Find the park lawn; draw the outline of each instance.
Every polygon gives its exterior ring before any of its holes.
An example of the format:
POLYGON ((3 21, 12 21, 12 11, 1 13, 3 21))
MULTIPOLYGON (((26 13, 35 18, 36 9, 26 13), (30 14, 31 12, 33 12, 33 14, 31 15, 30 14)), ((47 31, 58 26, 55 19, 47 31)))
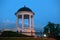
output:
POLYGON ((4 31, 0 36, 0 40, 56 40, 52 38, 47 38, 37 37, 29 36, 16 32, 8 31, 4 31))
POLYGON ((0 38, 0 40, 43 40, 40 38, 36 39, 38 38, 32 38, 28 37, 30 38, 23 37, 25 38, 19 37, 13 37, 9 38, 0 38))
POLYGON ((1 37, 0 40, 56 40, 52 38, 39 38, 27 37, 1 37))

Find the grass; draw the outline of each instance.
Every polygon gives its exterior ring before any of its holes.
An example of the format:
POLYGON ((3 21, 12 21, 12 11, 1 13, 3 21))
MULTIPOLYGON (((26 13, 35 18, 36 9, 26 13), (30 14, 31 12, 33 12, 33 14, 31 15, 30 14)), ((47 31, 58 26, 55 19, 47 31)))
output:
POLYGON ((24 34, 16 32, 9 31, 5 31, 1 33, 3 34, 0 35, 0 37, 34 37, 32 36, 24 35, 24 34))
POLYGON ((15 32, 9 31, 5 31, 1 34, 3 35, 0 35, 0 40, 56 40, 52 38, 39 38, 41 37, 36 38, 25 35, 15 32))
POLYGON ((0 38, 0 40, 43 40, 39 38, 40 39, 34 38, 24 38, 20 37, 22 38, 16 37, 17 38, 13 37, 15 38, 0 38))
POLYGON ((52 38, 39 38, 27 37, 1 37, 0 40, 56 40, 52 38))

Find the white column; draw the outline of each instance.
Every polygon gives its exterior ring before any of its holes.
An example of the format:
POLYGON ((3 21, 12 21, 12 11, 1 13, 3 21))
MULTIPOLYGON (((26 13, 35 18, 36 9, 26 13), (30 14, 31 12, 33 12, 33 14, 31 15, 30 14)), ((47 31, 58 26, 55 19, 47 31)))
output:
MULTIPOLYGON (((31 23, 32 26, 31 27, 32 32, 35 32, 34 27, 34 16, 32 16, 31 23)), ((31 33, 31 35, 36 35, 33 33, 31 33)))
POLYGON ((34 29, 34 17, 32 15, 32 22, 31 20, 32 29, 34 29))
POLYGON ((28 17, 28 26, 30 29, 30 19, 28 17))
POLYGON ((16 24, 17 30, 19 33, 19 22, 18 24, 19 20, 17 15, 16 20, 16 24))
POLYGON ((16 17, 16 27, 18 27, 18 17, 16 17))
POLYGON ((24 29, 24 15, 22 15, 22 32, 24 29))
POLYGON ((29 27, 31 30, 31 15, 29 15, 29 27))

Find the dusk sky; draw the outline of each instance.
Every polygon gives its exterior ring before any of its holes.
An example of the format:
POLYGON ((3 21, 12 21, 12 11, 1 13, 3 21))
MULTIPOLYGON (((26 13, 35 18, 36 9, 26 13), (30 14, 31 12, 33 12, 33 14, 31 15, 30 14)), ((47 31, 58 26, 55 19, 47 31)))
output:
MULTIPOLYGON (((15 23, 16 21, 16 16, 14 15, 17 11, 19 9, 22 7, 24 7, 24 5, 29 8, 35 13, 34 18, 34 26, 37 28, 41 28, 45 26, 45 24, 46 26, 49 21, 57 24, 60 24, 60 0, 0 0, 0 22, 6 22, 15 23)), ((12 28, 13 28, 13 27, 12 26, 12 28)))

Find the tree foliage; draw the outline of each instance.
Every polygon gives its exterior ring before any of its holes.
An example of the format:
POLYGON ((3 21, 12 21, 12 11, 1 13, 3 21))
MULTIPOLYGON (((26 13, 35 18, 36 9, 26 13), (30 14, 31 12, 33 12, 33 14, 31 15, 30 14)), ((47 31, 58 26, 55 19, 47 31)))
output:
POLYGON ((48 23, 44 28, 44 33, 46 34, 50 33, 50 36, 53 37, 59 36, 60 32, 60 24, 56 24, 49 22, 48 23))

